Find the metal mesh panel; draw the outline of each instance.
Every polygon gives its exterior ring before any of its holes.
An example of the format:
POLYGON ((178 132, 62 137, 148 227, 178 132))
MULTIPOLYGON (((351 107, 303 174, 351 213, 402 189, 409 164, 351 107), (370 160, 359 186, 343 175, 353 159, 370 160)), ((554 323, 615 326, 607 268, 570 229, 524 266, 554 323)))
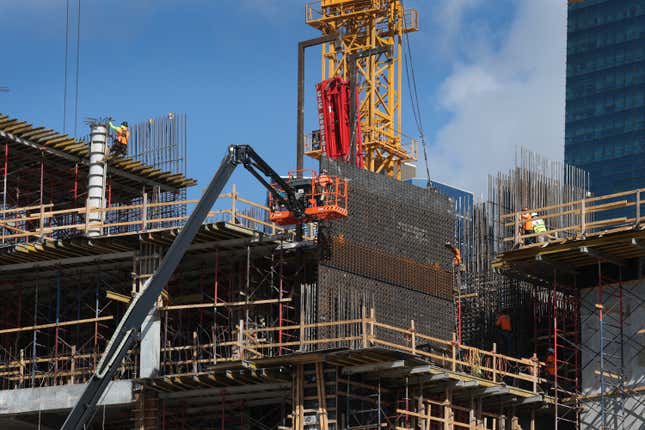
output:
MULTIPOLYGON (((360 318, 362 305, 374 308, 376 319, 381 322, 402 328, 410 327, 411 320, 415 320, 415 328, 420 333, 445 339, 449 339, 453 330, 454 316, 452 300, 435 297, 416 291, 334 268, 325 266, 320 266, 319 271, 318 305, 319 314, 330 320, 335 320, 360 318)), ((381 336, 383 340, 394 341, 390 336, 397 336, 396 339, 400 339, 400 334, 383 332, 381 336)), ((344 333, 341 335, 352 335, 352 333, 344 333)))
POLYGON ((454 314, 451 300, 453 287, 449 268, 452 255, 444 246, 445 241, 452 241, 454 234, 454 209, 448 198, 431 189, 424 189, 341 163, 323 159, 321 163, 329 172, 349 179, 349 195, 348 208, 350 216, 346 219, 321 225, 319 237, 323 252, 319 270, 318 295, 318 320, 350 318, 360 310, 364 299, 374 304, 377 320, 400 327, 409 327, 411 319, 416 321, 418 331, 447 339, 453 330, 454 314))

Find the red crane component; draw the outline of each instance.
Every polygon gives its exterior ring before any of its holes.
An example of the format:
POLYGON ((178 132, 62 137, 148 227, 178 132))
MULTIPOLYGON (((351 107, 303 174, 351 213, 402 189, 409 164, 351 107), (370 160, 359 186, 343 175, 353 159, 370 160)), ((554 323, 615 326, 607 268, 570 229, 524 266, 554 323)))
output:
MULTIPOLYGON (((351 133, 350 110, 350 87, 348 81, 339 77, 333 77, 317 84, 316 89, 321 137, 321 146, 323 154, 332 159, 342 159, 346 161, 350 161, 351 133)), ((356 166, 364 168, 364 160, 360 125, 360 121, 356 121, 356 166)), ((359 97, 356 96, 357 103, 356 110, 358 112, 359 97)))
MULTIPOLYGON (((286 182, 292 189, 296 190, 299 199, 303 200, 305 207, 305 218, 297 218, 293 212, 278 201, 273 195, 269 193, 270 221, 280 225, 290 225, 318 221, 344 218, 348 216, 347 204, 348 200, 348 180, 323 173, 316 175, 314 171, 309 171, 307 176, 303 174, 299 179, 297 172, 290 172, 286 182)), ((281 196, 284 192, 276 183, 274 187, 281 196)))

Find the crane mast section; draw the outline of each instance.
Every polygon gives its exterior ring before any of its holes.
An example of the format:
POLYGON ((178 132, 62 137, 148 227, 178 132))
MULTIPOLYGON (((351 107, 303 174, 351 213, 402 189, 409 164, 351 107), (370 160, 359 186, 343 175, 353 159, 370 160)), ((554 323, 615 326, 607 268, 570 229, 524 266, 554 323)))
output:
MULTIPOLYGON (((339 77, 349 81, 352 67, 349 63, 354 58, 359 92, 359 115, 366 170, 388 175, 400 179, 402 163, 417 160, 416 142, 403 138, 401 127, 402 64, 403 58, 402 42, 405 33, 416 31, 418 27, 418 12, 413 9, 404 9, 400 0, 323 0, 306 4, 306 22, 326 35, 336 33, 340 35, 338 42, 324 44, 322 50, 322 80, 339 77), (388 48, 375 55, 361 56, 360 52, 375 51, 379 48, 388 48)), ((311 151, 307 154, 316 158, 321 155, 320 151, 311 151)))

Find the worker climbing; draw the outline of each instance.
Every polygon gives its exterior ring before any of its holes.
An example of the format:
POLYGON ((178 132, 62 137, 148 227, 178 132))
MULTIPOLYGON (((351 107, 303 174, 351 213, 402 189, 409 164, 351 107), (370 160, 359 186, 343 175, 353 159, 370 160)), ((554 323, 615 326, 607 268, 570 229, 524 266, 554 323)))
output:
POLYGON ((462 259, 460 250, 449 242, 447 242, 449 241, 445 242, 445 247, 449 249, 452 253, 453 254, 452 265, 455 270, 462 271, 463 271, 462 259))
POLYGON ((113 144, 110 150, 110 154, 113 156, 123 156, 127 154, 128 142, 129 142, 130 134, 128 124, 126 121, 123 121, 120 126, 116 126, 109 120, 109 125, 112 130, 114 130, 116 135, 113 138, 113 144))

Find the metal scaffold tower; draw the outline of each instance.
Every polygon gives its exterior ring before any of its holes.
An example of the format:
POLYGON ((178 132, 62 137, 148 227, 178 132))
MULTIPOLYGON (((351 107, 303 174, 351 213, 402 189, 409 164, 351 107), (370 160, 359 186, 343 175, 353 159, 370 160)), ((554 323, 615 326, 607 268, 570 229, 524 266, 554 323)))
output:
MULTIPOLYGON (((322 80, 339 77, 349 81, 355 79, 359 94, 358 113, 366 169, 400 179, 403 162, 416 160, 416 145, 413 141, 403 142, 401 128, 402 44, 405 33, 416 31, 418 26, 418 15, 415 9, 404 10, 401 0, 324 0, 306 4, 306 22, 326 35, 339 34, 338 41, 324 44, 322 48, 322 80)), ((319 151, 309 151, 308 155, 318 158, 322 155, 319 151)))

